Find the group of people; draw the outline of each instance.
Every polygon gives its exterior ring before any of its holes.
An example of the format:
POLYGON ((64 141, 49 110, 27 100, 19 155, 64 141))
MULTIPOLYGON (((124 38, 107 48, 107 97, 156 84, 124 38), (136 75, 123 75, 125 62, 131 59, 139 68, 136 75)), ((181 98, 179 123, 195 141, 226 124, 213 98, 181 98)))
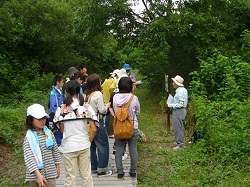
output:
MULTIPOLYGON (((27 170, 25 182, 30 186, 55 186, 55 179, 60 177, 60 167, 59 163, 61 162, 60 151, 63 155, 65 165, 66 177, 65 186, 72 187, 76 185, 77 168, 82 179, 82 186, 93 186, 92 174, 96 173, 98 177, 102 177, 111 175, 112 171, 108 170, 109 154, 109 135, 113 138, 112 125, 112 120, 118 107, 126 104, 133 93, 136 81, 135 76, 129 64, 125 64, 123 68, 114 70, 106 80, 102 83, 99 74, 87 74, 87 68, 86 64, 81 64, 78 71, 75 67, 69 68, 69 75, 66 80, 65 84, 62 76, 56 75, 53 80, 54 84, 50 93, 49 114, 46 113, 44 107, 39 104, 34 104, 28 107, 27 111, 26 126, 27 132, 24 141, 24 158, 27 170)), ((138 137, 141 136, 145 142, 147 137, 138 129, 138 121, 137 116, 140 112, 140 104, 137 96, 134 96, 132 101, 128 109, 130 115, 133 119, 134 129, 134 135, 129 139, 123 140, 115 138, 114 153, 118 179, 124 179, 124 170, 122 162, 123 161, 127 143, 131 160, 130 169, 129 173, 132 178, 136 178, 137 164, 138 160, 137 145, 138 137)))

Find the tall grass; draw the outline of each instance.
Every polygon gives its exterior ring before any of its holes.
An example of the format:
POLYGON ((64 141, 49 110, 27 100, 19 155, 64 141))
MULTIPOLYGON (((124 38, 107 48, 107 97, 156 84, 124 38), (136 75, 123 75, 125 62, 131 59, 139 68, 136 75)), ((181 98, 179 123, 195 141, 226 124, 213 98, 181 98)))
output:
MULTIPOLYGON (((171 130, 169 133, 165 125, 166 114, 162 113, 160 103, 163 103, 160 98, 164 98, 164 95, 160 95, 146 89, 148 88, 143 86, 134 93, 138 95, 141 106, 141 114, 139 118, 139 127, 147 136, 147 143, 139 143, 139 151, 138 186, 141 187, 159 187, 163 186, 176 187, 208 187, 216 186, 220 187, 225 186, 231 187, 240 186, 249 186, 250 182, 250 171, 249 165, 241 165, 236 160, 224 162, 218 157, 224 157, 219 153, 212 156, 207 153, 208 146, 207 148, 204 139, 195 144, 188 144, 185 149, 177 151, 173 151, 174 143, 174 138, 171 125, 171 130)), ((185 134, 186 144, 190 139, 190 134, 196 127, 194 126, 196 122, 195 115, 195 107, 191 102, 189 105, 185 126, 185 134)))

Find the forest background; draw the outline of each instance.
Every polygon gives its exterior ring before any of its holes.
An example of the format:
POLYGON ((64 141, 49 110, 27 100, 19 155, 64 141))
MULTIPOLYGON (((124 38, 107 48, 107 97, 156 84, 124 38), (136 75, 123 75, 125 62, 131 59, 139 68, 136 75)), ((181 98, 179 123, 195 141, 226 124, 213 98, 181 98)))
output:
POLYGON ((143 0, 139 2, 144 6, 141 12, 135 11, 131 5, 138 5, 138 0, 2 0, 0 4, 0 109, 0 141, 1 145, 0 154, 0 186, 23 186, 20 182, 24 178, 22 156, 22 141, 25 133, 24 124, 26 107, 36 101, 47 106, 48 96, 52 83, 52 79, 55 74, 60 74, 66 77, 68 68, 72 66, 78 67, 81 62, 88 63, 88 73, 99 73, 104 80, 113 69, 121 68, 124 63, 128 63, 136 70, 136 74, 143 80, 144 84, 138 91, 142 107, 141 127, 148 136, 148 143, 139 145, 141 167, 138 172, 138 186, 248 186, 250 182, 250 159, 249 155, 250 125, 249 91, 250 79, 250 0, 182 0, 178 1, 166 0, 143 0), (198 128, 204 130, 204 138, 196 144, 178 152, 174 152, 165 144, 173 142, 164 121, 169 111, 165 104, 168 93, 175 94, 170 82, 166 86, 164 75, 172 77, 178 74, 185 78, 185 85, 189 92, 188 116, 185 122, 187 140, 194 129, 198 128), (165 87, 169 89, 167 93, 165 87))

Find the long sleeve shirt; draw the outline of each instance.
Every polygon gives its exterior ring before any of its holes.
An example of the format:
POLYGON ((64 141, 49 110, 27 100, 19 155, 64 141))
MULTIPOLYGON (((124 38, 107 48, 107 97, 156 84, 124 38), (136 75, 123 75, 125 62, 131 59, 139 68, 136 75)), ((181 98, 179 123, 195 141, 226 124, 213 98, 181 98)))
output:
MULTIPOLYGON (((46 146, 46 137, 45 133, 39 134, 41 133, 37 133, 38 137, 40 149, 42 154, 43 164, 43 169, 40 169, 40 172, 44 177, 46 179, 56 178, 57 174, 56 165, 54 164, 57 164, 61 162, 60 152, 59 152, 55 138, 53 134, 52 133, 52 137, 54 144, 52 149, 48 149, 46 146)), ((24 159, 26 167, 26 175, 25 182, 32 181, 36 181, 37 179, 36 175, 35 175, 34 171, 38 169, 34 156, 29 143, 26 137, 25 137, 23 145, 24 155, 24 159)))
POLYGON ((188 103, 188 94, 187 90, 183 87, 178 87, 176 90, 176 92, 174 96, 174 100, 173 104, 170 104, 171 107, 173 107, 173 109, 183 108, 187 108, 186 107, 188 103))

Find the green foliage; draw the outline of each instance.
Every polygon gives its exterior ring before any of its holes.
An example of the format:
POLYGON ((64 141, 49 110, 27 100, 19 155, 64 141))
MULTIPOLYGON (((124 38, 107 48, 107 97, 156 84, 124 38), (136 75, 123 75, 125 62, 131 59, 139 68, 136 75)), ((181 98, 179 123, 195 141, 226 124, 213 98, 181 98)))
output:
POLYGON ((242 44, 243 42, 242 47, 242 55, 244 60, 249 63, 250 61, 250 32, 249 30, 245 30, 241 36, 242 36, 242 44))
POLYGON ((250 121, 250 103, 248 98, 243 103, 235 99, 228 101, 224 101, 216 102, 210 101, 205 98, 201 96, 194 96, 196 99, 192 101, 195 108, 196 108, 197 128, 204 129, 205 131, 205 135, 204 139, 206 140, 202 145, 206 150, 205 152, 221 160, 221 162, 226 163, 234 161, 245 163, 248 159, 248 152, 250 148, 248 141, 250 137, 249 133, 250 133, 249 123, 250 121))
POLYGON ((190 89, 192 93, 202 95, 206 97, 211 100, 218 100, 216 101, 225 100, 223 101, 230 100, 236 98, 241 101, 242 101, 249 96, 250 92, 247 86, 250 82, 250 78, 247 73, 250 71, 250 67, 249 63, 242 61, 240 57, 236 56, 231 58, 224 56, 217 52, 215 52, 214 55, 206 60, 201 60, 200 65, 200 70, 189 73, 194 77, 190 84, 190 89))

